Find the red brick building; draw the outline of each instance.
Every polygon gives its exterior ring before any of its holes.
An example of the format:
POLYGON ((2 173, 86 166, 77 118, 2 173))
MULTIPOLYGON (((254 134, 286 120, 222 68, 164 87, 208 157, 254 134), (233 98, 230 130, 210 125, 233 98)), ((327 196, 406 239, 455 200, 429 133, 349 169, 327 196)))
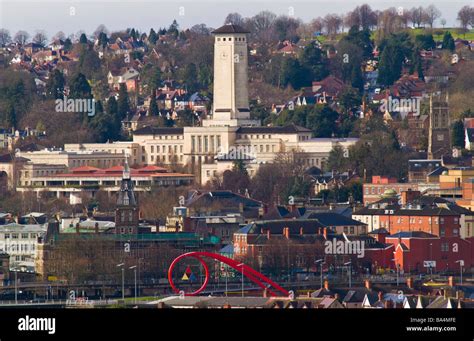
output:
POLYGON ((409 190, 418 190, 418 184, 414 183, 400 183, 394 178, 385 177, 381 176, 372 176, 372 183, 363 183, 363 201, 364 205, 366 205, 378 201, 383 198, 388 194, 398 195, 402 193, 401 192, 409 190))
POLYGON ((378 203, 374 203, 357 211, 352 215, 354 219, 367 223, 367 221, 376 223, 369 223, 369 230, 384 228, 391 234, 402 232, 421 231, 441 237, 458 237, 466 235, 461 233, 461 229, 466 229, 466 221, 471 221, 474 213, 443 198, 426 196, 418 196, 420 192, 414 191, 408 191, 402 193, 401 197, 399 202, 382 200, 378 203))
POLYGON ((460 271, 459 259, 464 261, 464 269, 469 270, 474 266, 474 257, 473 238, 465 239, 458 237, 440 237, 424 232, 414 231, 416 232, 402 232, 392 235, 386 237, 386 242, 394 245, 394 257, 395 261, 392 262, 391 268, 395 268, 395 264, 399 265, 400 269, 406 272, 414 272, 416 273, 429 272, 429 268, 424 267, 424 261, 436 261, 436 266, 432 271, 460 271))

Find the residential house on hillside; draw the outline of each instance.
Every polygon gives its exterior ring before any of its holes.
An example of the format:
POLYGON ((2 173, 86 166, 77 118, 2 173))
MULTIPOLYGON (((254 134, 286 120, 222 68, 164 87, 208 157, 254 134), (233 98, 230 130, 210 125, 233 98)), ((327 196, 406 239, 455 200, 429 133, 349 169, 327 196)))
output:
POLYGON ((117 71, 109 71, 107 78, 108 78, 108 83, 110 87, 117 91, 120 87, 120 84, 124 83, 126 85, 127 91, 138 91, 138 86, 140 79, 140 73, 135 69, 131 67, 127 67, 117 71))

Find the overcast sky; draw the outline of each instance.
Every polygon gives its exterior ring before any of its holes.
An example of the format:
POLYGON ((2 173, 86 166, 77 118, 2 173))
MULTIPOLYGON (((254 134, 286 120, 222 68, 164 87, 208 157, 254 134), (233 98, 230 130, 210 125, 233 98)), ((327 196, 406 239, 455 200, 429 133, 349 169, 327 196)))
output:
POLYGON ((196 24, 203 23, 210 27, 216 28, 222 24, 227 14, 231 12, 237 12, 245 17, 254 15, 263 10, 269 10, 277 14, 288 15, 292 10, 295 16, 307 22, 316 17, 331 13, 344 14, 358 5, 367 3, 374 9, 383 9, 391 7, 401 7, 410 8, 414 6, 427 6, 433 3, 442 13, 442 18, 446 19, 448 26, 457 26, 457 13, 460 8, 473 2, 465 0, 426 1, 368 0, 364 1, 342 0, 300 0, 296 1, 268 0, 186 0, 182 1, 174 0, 78 0, 74 1, 62 0, 41 1, 37 0, 0 0, 0 28, 7 28, 13 36, 17 30, 26 30, 32 35, 37 30, 45 30, 49 37, 62 30, 66 35, 82 30, 91 35, 98 25, 103 24, 111 31, 120 30, 130 27, 137 28, 141 31, 148 32, 150 28, 168 27, 173 19, 177 20, 181 28, 188 28, 196 24))

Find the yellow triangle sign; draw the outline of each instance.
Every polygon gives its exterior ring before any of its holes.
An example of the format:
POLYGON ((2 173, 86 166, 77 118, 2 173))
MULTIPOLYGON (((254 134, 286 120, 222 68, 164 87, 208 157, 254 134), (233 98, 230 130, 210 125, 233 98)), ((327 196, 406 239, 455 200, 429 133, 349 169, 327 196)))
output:
POLYGON ((182 280, 186 280, 185 281, 189 280, 189 278, 185 272, 183 276, 182 275, 182 280))

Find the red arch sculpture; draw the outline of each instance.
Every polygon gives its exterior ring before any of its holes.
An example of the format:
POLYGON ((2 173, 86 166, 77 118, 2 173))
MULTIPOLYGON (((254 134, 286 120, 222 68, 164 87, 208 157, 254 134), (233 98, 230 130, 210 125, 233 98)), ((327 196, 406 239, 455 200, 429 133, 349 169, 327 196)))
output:
POLYGON ((179 293, 180 291, 175 285, 172 278, 172 272, 177 263, 184 258, 190 257, 198 260, 203 265, 205 274, 205 280, 201 287, 192 293, 184 294, 187 296, 195 296, 202 292, 207 286, 209 279, 209 270, 207 264, 203 261, 202 257, 207 257, 224 263, 241 273, 264 290, 267 289, 267 292, 272 296, 280 296, 275 292, 279 292, 281 296, 289 296, 290 294, 287 290, 283 288, 276 283, 252 268, 244 264, 218 254, 207 252, 190 252, 178 256, 171 264, 168 271, 168 280, 174 292, 179 293), (275 289, 269 289, 270 285, 275 289))

